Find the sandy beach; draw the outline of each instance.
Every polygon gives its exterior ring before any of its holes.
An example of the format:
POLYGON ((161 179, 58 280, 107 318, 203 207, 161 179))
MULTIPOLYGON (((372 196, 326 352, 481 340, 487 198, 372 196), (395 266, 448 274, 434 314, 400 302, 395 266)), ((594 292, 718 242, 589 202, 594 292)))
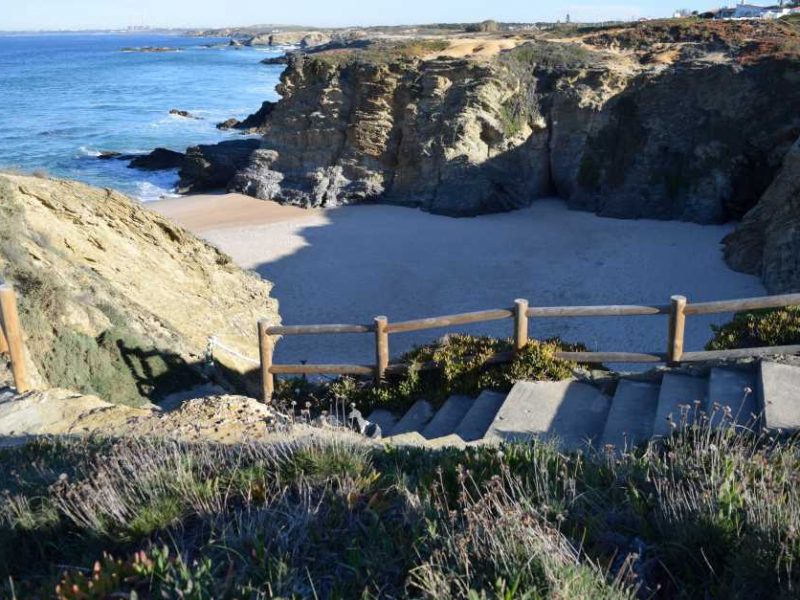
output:
MULTIPOLYGON (((509 306, 520 296, 540 305, 629 304, 667 303, 671 294, 680 293, 695 301, 764 295, 764 290, 757 278, 732 271, 722 261, 719 242, 731 226, 704 226, 681 222, 609 219, 570 210, 559 200, 537 200, 529 209, 465 219, 453 219, 404 208, 370 205, 311 211, 229 194, 180 198, 147 205, 205 237, 233 257, 242 267, 253 269, 275 284, 274 292, 285 324, 336 323, 367 323, 380 314, 398 320, 509 306)), ((667 324, 665 317, 532 320, 531 335, 584 342, 590 349, 616 351, 664 351, 667 324)), ((374 359, 373 340, 367 335, 285 337, 277 346, 276 361, 344 362, 369 363, 374 359)), ((709 324, 728 320, 727 314, 714 317, 690 317, 686 328, 687 349, 700 349, 710 336, 709 324)), ((433 339, 447 331, 435 330, 391 336, 392 356, 433 339)), ((466 332, 510 336, 510 320, 459 328, 466 332)))
POLYGON ((262 225, 296 219, 307 218, 319 212, 280 204, 275 202, 259 200, 242 194, 231 193, 221 194, 200 194, 152 202, 144 205, 153 209, 195 233, 199 233, 214 229, 249 226, 255 224, 262 225))

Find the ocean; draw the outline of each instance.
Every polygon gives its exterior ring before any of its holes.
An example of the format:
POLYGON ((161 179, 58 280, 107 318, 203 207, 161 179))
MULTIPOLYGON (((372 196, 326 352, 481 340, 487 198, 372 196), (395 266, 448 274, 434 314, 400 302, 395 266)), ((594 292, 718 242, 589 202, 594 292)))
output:
POLYGON ((216 129, 215 124, 231 117, 242 118, 258 109, 263 101, 278 99, 275 87, 283 67, 259 64, 263 57, 281 55, 286 49, 211 47, 206 45, 226 43, 227 39, 137 34, 0 35, 0 169, 41 170, 53 176, 74 179, 102 187, 110 187, 147 202, 171 194, 178 177, 176 170, 148 173, 128 168, 125 161, 97 159, 99 152, 146 153, 158 146, 183 151, 190 145, 215 142, 241 135, 216 129), (179 47, 177 52, 150 53, 122 51, 131 47, 179 47), (188 119, 168 114, 171 108, 188 111, 200 119, 188 119))

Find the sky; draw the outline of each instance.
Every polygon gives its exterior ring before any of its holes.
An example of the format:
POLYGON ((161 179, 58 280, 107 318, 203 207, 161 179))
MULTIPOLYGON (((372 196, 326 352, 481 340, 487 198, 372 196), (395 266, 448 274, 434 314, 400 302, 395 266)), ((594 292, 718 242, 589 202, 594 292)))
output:
POLYGON ((621 20, 669 16, 677 8, 708 9, 713 5, 696 0, 671 4, 655 0, 584 0, 574 3, 562 3, 543 0, 394 0, 390 2, 374 0, 296 0, 278 2, 274 0, 0 0, 0 30, 109 29, 138 25, 158 27, 203 28, 265 24, 291 24, 324 26, 414 24, 438 22, 472 22, 491 18, 501 21, 524 22, 565 20, 568 13, 574 21, 621 20))

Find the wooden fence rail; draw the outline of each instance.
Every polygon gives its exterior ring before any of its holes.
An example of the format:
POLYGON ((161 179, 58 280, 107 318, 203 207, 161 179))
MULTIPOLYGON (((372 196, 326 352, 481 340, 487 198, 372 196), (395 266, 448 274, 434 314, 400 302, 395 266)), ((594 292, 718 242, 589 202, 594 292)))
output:
POLYGON ((24 347, 22 331, 19 319, 16 296, 12 287, 3 283, 0 287, 0 353, 7 354, 10 358, 12 374, 17 392, 22 393, 26 392, 29 388, 24 356, 24 347))
MULTIPOLYGON (((785 354, 800 354, 800 345, 793 345, 713 351, 684 352, 684 335, 687 316, 732 312, 800 305, 800 293, 753 298, 695 303, 689 303, 684 296, 671 296, 669 304, 645 306, 639 305, 563 306, 542 307, 530 306, 527 299, 517 299, 511 307, 412 320, 393 323, 385 316, 375 317, 371 324, 340 324, 281 326, 269 326, 265 320, 258 323, 263 399, 268 402, 274 391, 274 375, 294 374, 373 375, 379 383, 387 374, 402 373, 408 365, 390 364, 389 336, 394 334, 513 318, 513 351, 501 353, 487 359, 486 364, 509 362, 528 342, 530 319, 576 317, 615 317, 665 315, 669 317, 665 352, 633 353, 629 352, 560 352, 555 355, 564 360, 588 363, 678 363, 785 354), (273 364, 274 336, 336 334, 360 334, 369 333, 375 336, 375 363, 371 365, 323 364, 273 364)), ((437 364, 423 364, 420 369, 437 368, 437 364)))

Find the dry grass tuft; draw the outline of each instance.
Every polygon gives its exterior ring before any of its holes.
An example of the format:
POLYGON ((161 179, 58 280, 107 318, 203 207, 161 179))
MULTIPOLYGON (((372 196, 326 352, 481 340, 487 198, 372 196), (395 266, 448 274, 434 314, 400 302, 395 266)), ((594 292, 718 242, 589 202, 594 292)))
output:
POLYGON ((59 598, 155 597, 182 598, 358 597, 487 598, 796 598, 800 577, 800 447, 796 441, 731 427, 732 415, 695 415, 688 406, 676 434, 662 443, 628 450, 565 455, 545 443, 440 450, 385 448, 334 435, 239 447, 138 440, 39 441, 0 454, 0 596, 49 597, 55 589, 59 598))

